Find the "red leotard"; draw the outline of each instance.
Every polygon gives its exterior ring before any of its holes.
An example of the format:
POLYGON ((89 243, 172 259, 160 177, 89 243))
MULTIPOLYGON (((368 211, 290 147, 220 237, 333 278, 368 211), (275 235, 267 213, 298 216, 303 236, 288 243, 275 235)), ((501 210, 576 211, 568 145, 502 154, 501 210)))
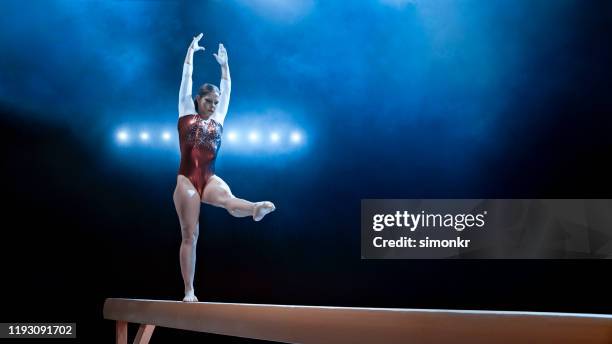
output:
POLYGON ((221 137, 223 129, 222 125, 210 117, 207 121, 199 114, 180 116, 178 123, 179 140, 181 155, 181 159, 178 174, 187 177, 191 182, 201 197, 207 181, 214 174, 216 157, 221 143, 221 137))

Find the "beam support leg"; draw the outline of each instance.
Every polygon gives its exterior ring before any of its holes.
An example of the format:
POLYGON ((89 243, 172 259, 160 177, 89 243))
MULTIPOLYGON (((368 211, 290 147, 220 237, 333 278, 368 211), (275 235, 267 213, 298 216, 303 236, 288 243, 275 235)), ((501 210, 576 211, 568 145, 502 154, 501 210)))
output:
POLYGON ((151 337, 154 329, 155 329, 155 325, 143 324, 141 324, 138 331, 133 343, 136 344, 148 344, 151 337))
POLYGON ((127 322, 123 321, 116 321, 116 344, 127 344, 127 333, 128 331, 127 322))

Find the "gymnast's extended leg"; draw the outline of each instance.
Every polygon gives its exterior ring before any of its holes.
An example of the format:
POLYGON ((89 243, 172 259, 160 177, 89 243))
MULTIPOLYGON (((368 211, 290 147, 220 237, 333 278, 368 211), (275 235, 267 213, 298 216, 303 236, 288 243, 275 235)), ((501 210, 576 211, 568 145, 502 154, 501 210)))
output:
POLYGON ((181 228, 182 240, 180 248, 180 263, 181 271, 184 283, 185 293, 183 301, 188 302, 197 302, 198 300, 195 295, 193 286, 196 258, 196 245, 199 233, 200 196, 187 177, 178 174, 177 181, 177 185, 173 197, 174 202, 179 219, 181 228))
POLYGON ((252 202, 235 197, 232 193, 228 185, 219 177, 215 175, 210 177, 204 189, 202 197, 202 202, 215 206, 224 208, 232 215, 236 217, 241 217, 252 216, 255 221, 259 221, 267 214, 275 210, 275 207, 273 203, 268 201, 258 202, 252 202))

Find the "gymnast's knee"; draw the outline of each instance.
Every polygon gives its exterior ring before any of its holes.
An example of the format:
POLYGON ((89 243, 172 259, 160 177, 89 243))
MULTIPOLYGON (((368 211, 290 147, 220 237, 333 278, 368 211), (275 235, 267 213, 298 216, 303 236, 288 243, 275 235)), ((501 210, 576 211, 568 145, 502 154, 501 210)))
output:
POLYGON ((239 207, 235 206, 231 206, 231 207, 226 208, 230 215, 237 217, 241 217, 241 215, 243 212, 239 207))
POLYGON ((187 228, 182 228, 182 244, 185 245, 194 245, 198 242, 197 241, 199 234, 197 230, 197 228, 190 227, 187 228))
POLYGON ((231 200, 235 198, 235 196, 228 190, 223 190, 218 193, 216 197, 219 205, 229 210, 234 207, 231 201, 231 200))
POLYGON ((236 199, 236 197, 230 194, 229 197, 226 198, 224 203, 223 206, 232 216, 240 217, 243 212, 243 207, 240 206, 240 204, 236 202, 232 202, 232 200, 236 199))

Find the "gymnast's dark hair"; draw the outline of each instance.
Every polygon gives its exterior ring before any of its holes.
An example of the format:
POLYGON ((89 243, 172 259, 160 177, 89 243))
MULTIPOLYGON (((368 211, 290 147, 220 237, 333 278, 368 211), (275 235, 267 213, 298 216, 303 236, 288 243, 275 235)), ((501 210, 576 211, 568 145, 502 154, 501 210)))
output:
MULTIPOLYGON (((215 92, 219 94, 220 94, 220 92, 219 88, 215 85, 207 83, 205 83, 200 87, 197 95, 201 96, 199 97, 201 98, 206 96, 207 94, 215 92)), ((197 113, 198 111, 198 102, 194 98, 194 103, 196 111, 197 113)))

